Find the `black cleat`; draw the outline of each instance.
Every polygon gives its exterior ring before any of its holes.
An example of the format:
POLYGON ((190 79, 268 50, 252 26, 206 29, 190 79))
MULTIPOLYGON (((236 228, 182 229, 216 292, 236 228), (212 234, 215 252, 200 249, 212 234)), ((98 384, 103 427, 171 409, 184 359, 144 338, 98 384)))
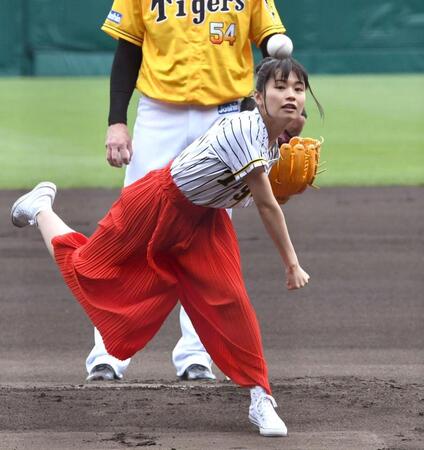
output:
POLYGON ((113 368, 108 364, 99 364, 94 366, 86 379, 88 381, 111 381, 121 379, 117 375, 113 368))
POLYGON ((180 378, 182 380, 194 381, 195 380, 215 380, 216 377, 209 368, 199 364, 192 364, 186 369, 180 378))

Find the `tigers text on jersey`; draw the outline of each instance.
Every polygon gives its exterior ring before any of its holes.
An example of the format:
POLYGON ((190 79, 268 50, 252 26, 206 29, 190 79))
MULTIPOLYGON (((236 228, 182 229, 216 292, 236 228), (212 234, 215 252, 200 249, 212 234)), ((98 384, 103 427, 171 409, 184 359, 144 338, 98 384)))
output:
POLYGON ((228 102, 249 95, 253 87, 253 60, 251 42, 259 46, 267 35, 285 32, 273 0, 116 0, 101 29, 115 38, 124 39, 142 47, 143 61, 137 82, 137 89, 149 97, 167 102, 193 104, 210 106, 228 102))
POLYGON ((182 152, 174 161, 171 166, 171 174, 177 186, 192 203, 199 205, 218 208, 244 207, 250 205, 252 198, 249 190, 243 178, 256 167, 264 167, 268 174, 273 163, 277 161, 279 156, 279 149, 276 143, 269 149, 268 133, 259 111, 255 109, 254 111, 247 111, 229 116, 217 121, 206 134, 195 141, 182 152))

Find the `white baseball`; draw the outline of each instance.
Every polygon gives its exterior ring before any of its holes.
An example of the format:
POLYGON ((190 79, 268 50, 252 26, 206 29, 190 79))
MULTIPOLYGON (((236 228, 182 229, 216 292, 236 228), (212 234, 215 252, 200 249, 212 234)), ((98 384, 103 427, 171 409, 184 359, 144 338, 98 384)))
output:
POLYGON ((268 40, 267 45, 267 51, 270 56, 275 58, 282 59, 286 58, 286 57, 290 56, 293 50, 293 44, 291 39, 287 36, 283 34, 275 34, 268 40))

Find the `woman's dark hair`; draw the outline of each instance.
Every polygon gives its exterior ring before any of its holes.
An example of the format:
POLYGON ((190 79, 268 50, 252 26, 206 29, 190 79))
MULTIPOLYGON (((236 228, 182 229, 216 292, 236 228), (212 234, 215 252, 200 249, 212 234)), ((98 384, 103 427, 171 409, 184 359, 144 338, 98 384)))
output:
MULTIPOLYGON (((324 115, 324 110, 314 94, 309 83, 308 75, 304 67, 297 61, 291 57, 288 57, 284 59, 278 59, 270 57, 266 57, 258 64, 255 70, 257 79, 256 80, 256 90, 264 95, 265 107, 266 110, 266 84, 272 76, 276 80, 277 75, 282 77, 283 80, 287 80, 291 72, 295 73, 299 80, 305 84, 305 88, 310 92, 316 104, 322 118, 324 115)), ((247 109, 251 109, 253 105, 251 101, 252 97, 246 97, 241 104, 242 111, 244 105, 247 109)))

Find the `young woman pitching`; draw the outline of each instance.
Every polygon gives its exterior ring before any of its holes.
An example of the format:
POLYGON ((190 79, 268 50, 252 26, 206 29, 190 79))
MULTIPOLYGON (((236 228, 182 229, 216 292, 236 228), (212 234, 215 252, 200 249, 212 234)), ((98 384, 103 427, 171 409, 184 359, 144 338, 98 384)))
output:
POLYGON ((106 216, 99 222, 97 230, 89 238, 69 228, 51 209, 57 188, 52 183, 44 182, 16 201, 11 212, 13 224, 17 226, 36 225, 40 231, 48 249, 58 265, 67 284, 103 337, 108 352, 119 359, 126 359, 144 347, 158 330, 179 298, 207 350, 221 370, 237 384, 251 389, 249 418, 265 436, 285 436, 288 429, 273 409, 276 405, 271 393, 258 323, 243 282, 237 241, 233 226, 225 208, 243 207, 254 201, 261 217, 283 260, 288 290, 302 288, 310 277, 300 266, 288 233, 283 213, 272 193, 267 174, 279 155, 277 139, 289 122, 300 115, 304 108, 306 91, 309 87, 308 77, 301 65, 291 58, 281 60, 266 58, 258 68, 255 98, 257 109, 228 116, 219 121, 204 135, 188 147, 166 168, 154 171, 125 188, 106 216))

